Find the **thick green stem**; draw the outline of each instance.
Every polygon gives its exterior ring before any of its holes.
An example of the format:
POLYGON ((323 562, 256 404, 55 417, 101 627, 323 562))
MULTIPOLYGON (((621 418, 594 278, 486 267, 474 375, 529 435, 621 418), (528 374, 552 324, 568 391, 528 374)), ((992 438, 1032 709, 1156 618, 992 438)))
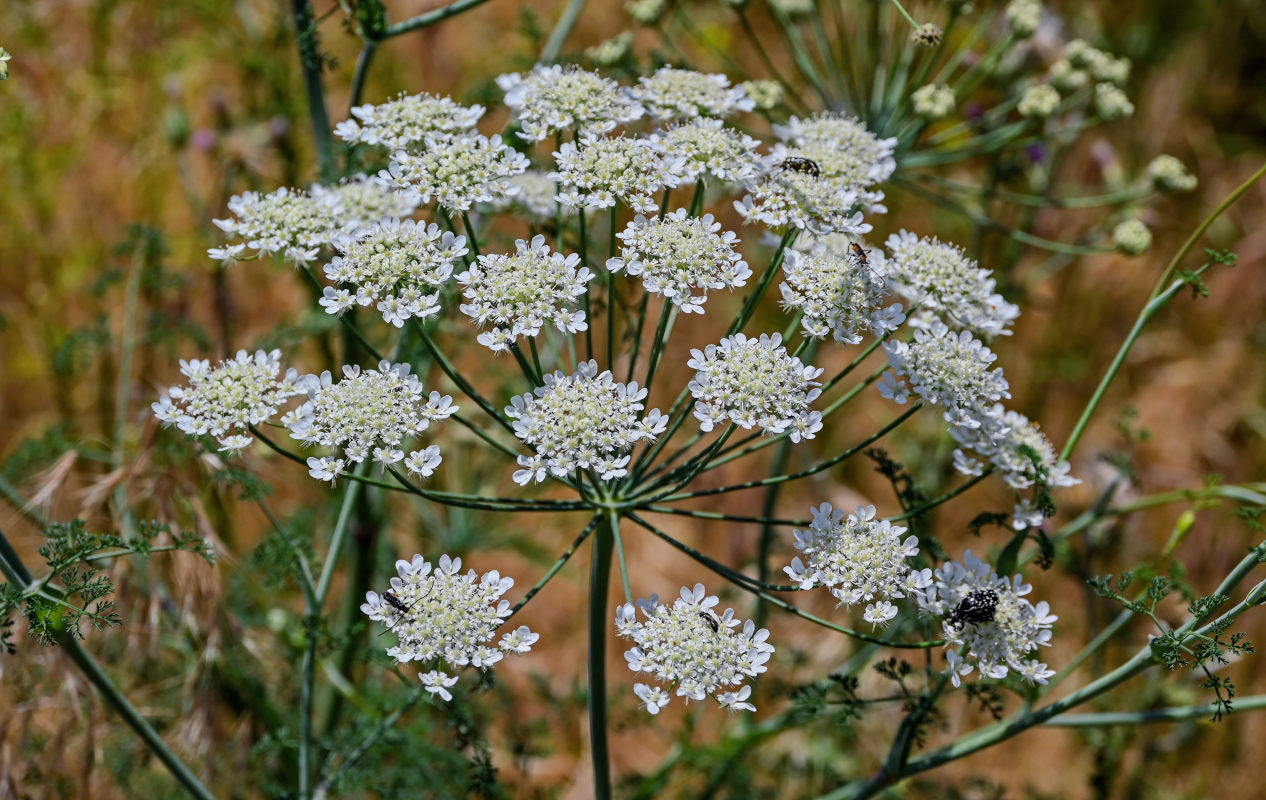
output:
POLYGON ((609 626, 607 610, 615 531, 609 515, 600 525, 595 538, 591 568, 589 605, 588 704, 592 765, 594 780, 594 796, 600 800, 609 800, 611 793, 610 761, 607 732, 606 666, 606 643, 609 626))
POLYGON ((308 0, 292 0, 292 12, 295 23, 298 49, 309 109, 309 115, 317 151, 320 178, 323 183, 330 183, 335 180, 336 174, 327 106, 321 76, 323 58, 320 52, 315 16, 308 0))
POLYGON ((587 0, 570 0, 551 33, 543 49, 539 59, 539 63, 550 63, 556 60, 561 48, 576 22, 587 0))

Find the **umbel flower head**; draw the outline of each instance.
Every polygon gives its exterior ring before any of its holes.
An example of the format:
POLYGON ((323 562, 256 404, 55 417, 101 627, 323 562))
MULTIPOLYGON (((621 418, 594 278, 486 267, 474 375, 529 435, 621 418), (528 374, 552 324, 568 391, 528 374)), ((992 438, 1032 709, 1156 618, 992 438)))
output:
POLYGON ((345 286, 337 289, 326 286, 320 303, 330 314, 338 314, 355 305, 364 306, 375 305, 385 321, 400 328, 408 318, 424 318, 439 312, 439 289, 452 276, 453 262, 467 253, 465 237, 441 230, 435 223, 428 225, 410 220, 384 219, 377 223, 335 240, 334 245, 339 253, 324 269, 327 279, 345 286))
POLYGON ((343 366, 343 380, 335 383, 329 371, 302 377, 300 384, 308 396, 307 402, 285 416, 284 421, 294 439, 338 450, 343 457, 308 458, 311 477, 333 482, 346 471, 349 462, 361 463, 368 457, 385 466, 402 462, 408 471, 421 477, 431 475, 442 459, 437 445, 405 453, 405 443, 427 429, 431 423, 445 419, 458 410, 449 396, 433 391, 428 396, 417 376, 410 374, 409 364, 392 364, 384 359, 377 369, 362 370, 358 365, 343 366))
POLYGON ((782 306, 802 311, 801 325, 806 335, 817 338, 831 334, 836 341, 845 344, 856 344, 863 340, 862 332, 868 330, 878 336, 897 329, 904 318, 900 303, 881 309, 886 294, 882 258, 869 257, 865 266, 856 257, 832 251, 821 243, 808 251, 788 250, 783 266, 785 279, 781 286, 782 306))
POLYGON ((748 194, 734 204, 735 210, 749 222, 757 222, 777 231, 800 229, 819 236, 836 233, 859 237, 870 231, 872 226, 864 222, 857 193, 844 187, 841 182, 796 169, 784 168, 780 164, 762 178, 747 181, 748 194))
POLYGON ((537 223, 555 221, 557 208, 556 195, 557 186, 544 171, 529 169, 523 173, 512 177, 508 180, 513 192, 506 196, 493 201, 490 205, 493 210, 499 212, 517 212, 527 217, 531 221, 537 223))
POLYGON ((445 139, 427 138, 425 150, 417 152, 402 150, 396 152, 388 169, 381 173, 382 177, 405 189, 416 191, 424 204, 433 199, 441 206, 451 211, 468 211, 475 203, 495 201, 515 193, 517 189, 509 179, 524 172, 528 165, 527 157, 503 144, 500 135, 489 138, 474 133, 445 139))
POLYGON ((248 433, 249 427, 268 422, 288 398, 302 393, 297 372, 293 367, 282 377, 277 377, 281 367, 281 350, 249 352, 240 349, 234 358, 221 361, 213 369, 208 360, 180 360, 181 371, 189 380, 189 385, 172 387, 151 406, 156 418, 166 424, 174 424, 183 432, 191 436, 212 435, 224 451, 237 451, 254 441, 248 433))
POLYGON ((669 701, 668 691, 675 687, 677 696, 698 702, 712 695, 724 708, 755 711, 755 706, 747 701, 751 694, 750 686, 743 686, 746 679, 764 672, 774 647, 766 642, 769 632, 763 628, 757 630, 751 619, 741 623, 730 609, 719 615, 712 610, 719 602, 717 596, 706 596, 703 584, 696 584, 693 589, 683 588, 672 606, 661 604, 656 595, 618 608, 615 622, 618 635, 634 640, 635 647, 626 652, 626 661, 634 672, 651 674, 668 688, 637 683, 634 690, 650 714, 657 714, 669 701), (638 609, 646 619, 640 622, 637 617, 638 609))
POLYGON ((367 104, 351 108, 352 119, 345 120, 335 127, 334 133, 347 142, 382 146, 392 151, 425 146, 427 137, 438 140, 451 136, 471 133, 486 110, 480 105, 462 106, 445 96, 421 93, 407 96, 402 94, 395 99, 379 105, 367 104))
POLYGON ((655 132, 650 137, 660 150, 682 158, 681 177, 683 182, 691 182, 709 174, 719 180, 735 183, 753 180, 761 170, 761 158, 758 153, 759 142, 743 133, 725 125, 721 119, 699 118, 655 132))
POLYGON ((1009 328, 1020 313, 1018 306, 1008 302, 995 290, 996 284, 991 271, 982 269, 958 247, 933 237, 920 237, 903 229, 900 233, 891 235, 885 244, 890 254, 886 264, 889 283, 899 294, 910 302, 912 309, 929 310, 941 318, 986 337, 1011 334, 1009 328))
POLYGON ((863 618, 874 625, 885 625, 896 616, 897 608, 891 601, 909 596, 918 596, 932 581, 932 569, 913 570, 907 560, 919 554, 916 536, 901 537, 908 529, 875 518, 876 510, 873 505, 858 508, 855 514, 846 515, 842 509, 835 509, 827 502, 812 510, 813 518, 809 530, 794 530, 794 544, 808 562, 796 557, 783 571, 803 589, 825 586, 846 606, 866 603, 863 618))
POLYGON ((345 228, 370 225, 385 218, 402 219, 413 215, 421 201, 416 192, 400 189, 378 176, 369 176, 361 174, 348 177, 335 186, 329 187, 314 184, 311 190, 312 196, 333 195, 341 210, 341 217, 347 224, 345 228))
POLYGON ((1052 626, 1056 619, 1045 600, 1034 605, 1025 598, 1033 589, 1018 574, 1009 579, 997 575, 990 566, 967 550, 962 562, 948 562, 936 570, 934 581, 922 594, 919 601, 923 609, 941 618, 947 650, 948 672, 954 685, 960 685, 961 678, 978 669, 983 678, 1002 679, 1012 670, 1027 681, 1045 684, 1054 671, 1030 656, 1039 646, 1049 646, 1052 626))
POLYGON ((521 485, 545 480, 547 473, 563 476, 577 469, 594 469, 604 481, 624 476, 632 447, 639 441, 652 440, 666 429, 668 420, 659 409, 653 409, 644 417, 639 416, 647 390, 633 381, 627 384, 615 382, 610 370, 599 373, 596 361, 590 360, 579 365, 575 374, 568 376, 560 371, 544 376, 545 385, 512 400, 504 413, 512 419, 516 436, 536 450, 533 456, 519 455, 518 462, 522 468, 514 473, 514 480, 521 485))
POLYGON ((228 264, 242 257, 247 249, 254 250, 256 254, 282 254, 287 260, 300 264, 314 259, 321 247, 328 244, 351 224, 344 216, 341 202, 336 194, 329 192, 309 192, 283 187, 265 195, 250 191, 229 199, 228 206, 235 218, 213 220, 214 224, 230 236, 244 241, 225 248, 214 248, 208 251, 210 257, 228 264))
POLYGON ((514 110, 521 129, 519 136, 529 141, 541 141, 554 132, 569 130, 583 136, 599 135, 609 132, 618 125, 639 119, 643 113, 642 106, 614 81, 578 68, 538 64, 528 73, 503 74, 496 79, 497 84, 505 93, 505 105, 514 110))
POLYGON ((913 342, 889 341, 884 344, 892 370, 886 374, 878 386, 882 395, 903 404, 909 397, 906 382, 895 377, 899 375, 909 380, 915 391, 924 401, 945 407, 944 418, 952 425, 991 431, 996 418, 995 404, 1001 399, 1010 397, 1008 384, 1000 368, 988 369, 997 356, 967 331, 955 333, 935 317, 927 327, 916 330, 913 342))
POLYGON ((651 75, 641 77, 631 93, 655 119, 684 119, 702 117, 722 118, 739 111, 752 111, 756 106, 742 87, 731 87, 729 78, 722 74, 706 74, 694 70, 663 67, 651 75))
MULTIPOLYGON (((859 120, 837 112, 822 112, 805 119, 793 116, 785 125, 774 125, 775 135, 789 146, 804 148, 815 146, 838 153, 838 157, 852 162, 850 173, 858 184, 868 186, 880 183, 891 177, 896 168, 894 153, 898 139, 894 137, 880 139, 859 120)), ((843 175, 843 164, 837 170, 843 175)))
POLYGON ((738 333, 702 350, 693 349, 688 365, 697 371, 688 387, 696 401, 694 413, 703 431, 711 431, 715 425, 731 422, 745 429, 760 427, 766 434, 777 435, 789 431, 792 442, 813 438, 822 425, 820 412, 811 410, 811 404, 822 392, 816 379, 824 370, 803 363, 782 346, 781 334, 762 334, 757 340, 738 333))
POLYGON ((648 218, 639 214, 618 237, 624 243, 619 257, 607 260, 607 268, 613 272, 624 271, 633 276, 641 276, 646 291, 664 295, 684 313, 702 313, 709 289, 735 288, 744 286, 753 273, 734 247, 740 241, 732 231, 721 232, 721 225, 709 214, 699 218, 689 216, 685 208, 661 217, 648 218))
POLYGON ((585 312, 574 308, 577 299, 583 296, 593 275, 586 267, 579 267, 580 256, 551 253, 543 235, 537 235, 529 242, 516 240, 517 252, 509 255, 493 254, 480 256, 475 264, 457 276, 457 281, 465 287, 463 295, 467 301, 459 308, 481 326, 493 325, 491 329, 480 334, 477 341, 495 351, 507 350, 519 338, 536 336, 544 325, 550 324, 567 334, 587 329, 585 312))
POLYGON ((621 200, 629 204, 634 210, 646 213, 658 211, 658 204, 652 196, 661 190, 679 185, 684 164, 683 157, 666 155, 652 140, 620 136, 615 138, 585 137, 578 142, 565 142, 555 154, 557 169, 548 176, 562 187, 557 199, 566 206, 599 209, 611 207, 621 200))
POLYGON ((470 665, 485 671, 508 654, 527 653, 540 637, 525 626, 503 634, 496 648, 489 644, 511 612, 510 603, 501 597, 514 585, 514 580, 493 570, 480 577, 473 569, 461 574, 461 559, 442 555, 436 569, 419 554, 410 561, 398 560, 395 565, 399 576, 390 579, 391 590, 382 596, 370 590, 360 610, 372 620, 387 623, 399 642, 386 653, 400 662, 423 662, 442 668, 418 674, 428 691, 447 701, 453 699, 448 690, 458 679, 444 670, 470 665))

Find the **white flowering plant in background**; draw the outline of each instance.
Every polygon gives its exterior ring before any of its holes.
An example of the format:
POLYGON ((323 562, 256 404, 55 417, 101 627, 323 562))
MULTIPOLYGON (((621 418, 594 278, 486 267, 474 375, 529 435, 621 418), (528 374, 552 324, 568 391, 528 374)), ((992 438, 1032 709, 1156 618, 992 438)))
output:
MULTIPOLYGON (((1024 356, 1007 348, 1025 297, 1009 276, 1015 257, 887 222, 893 186, 939 200, 1012 242, 1065 255, 1146 251, 1151 235, 1141 221, 1114 212, 1073 246, 1033 234, 987 203, 984 215, 951 198, 979 190, 938 174, 937 167, 1034 144, 1066 147, 1084 117, 1100 123, 1129 116, 1128 62, 1074 40, 1041 75, 1010 73, 1003 102, 959 122, 969 99, 1043 24, 1040 3, 1017 0, 975 23, 1005 25, 1000 42, 971 64, 942 52, 944 32, 892 6, 912 24, 899 88, 876 100, 854 81, 805 80, 827 107, 818 108, 783 75, 745 81, 681 66, 663 66, 623 82, 581 65, 542 64, 498 77, 504 127, 493 130, 485 107, 426 92, 363 102, 360 76, 347 119, 318 130, 325 181, 233 196, 210 258, 228 270, 267 257, 294 267, 339 343, 323 342, 337 364, 313 374, 314 348, 296 347, 179 362, 184 379, 153 401, 153 417, 237 464, 270 450, 343 497, 322 566, 315 570, 311 545, 285 538, 307 614, 298 741, 300 798, 318 797, 420 698, 455 716, 514 657, 559 647, 552 629, 515 620, 585 545, 591 554, 585 603, 588 733, 595 797, 612 797, 611 709, 631 709, 674 727, 683 713, 779 714, 775 726, 796 727, 838 704, 852 718, 903 700, 886 757, 831 789, 833 797, 872 798, 905 778, 1005 740, 1092 699, 1158 663, 1204 669, 1217 716, 1231 710, 1234 689, 1211 671, 1252 646, 1229 626, 1266 594, 1260 583, 1235 606, 1229 599, 1266 550, 1263 542, 1177 625, 1157 617, 1156 604, 1177 584, 1157 576, 1140 597, 1130 591, 1133 575, 1097 580, 1094 590, 1160 627, 1125 665, 1052 703, 1047 694, 1103 642, 1096 638, 1070 665, 1051 651, 1061 610, 1027 582, 1035 564, 1047 569, 1070 539, 1109 514, 1115 483, 1094 503, 1071 501, 1081 515, 1059 515, 1065 489, 1079 485, 1070 458, 1141 326, 1224 256, 1164 278, 1062 448, 1019 408, 1005 370, 1024 356), (545 571, 518 562, 492 568, 487 555, 429 552, 427 535, 389 577, 335 579, 363 493, 399 492, 424 505, 520 517, 547 515, 577 537, 545 571), (313 702, 322 603, 334 592, 356 592, 380 671, 395 670, 413 689, 407 704, 357 744, 339 750, 315 736, 313 702), (787 619, 857 645, 838 670, 787 695, 760 677, 792 671, 787 619), (932 512, 988 481, 1008 508, 982 510, 970 527, 1001 529, 988 560, 944 546, 932 512), (1021 700, 1009 719, 955 736, 920 754, 956 696, 1001 712, 1008 692, 1021 700), (629 556, 634 539, 667 544, 702 578, 662 603, 680 584, 629 556), (892 493, 841 506, 863 457, 891 484, 892 493), (728 544, 688 545, 673 520, 727 531, 728 544), (814 475, 812 503, 789 508, 779 491, 814 475), (477 447, 497 467, 492 477, 445 453, 477 447), (905 443, 927 461, 907 470, 878 447, 905 443), (857 676, 870 663, 901 695, 864 688, 857 676), (626 639, 625 672, 607 669, 609 644, 626 639), (333 140, 344 142, 347 177, 333 175, 333 140), (763 509, 755 516, 731 499, 755 495, 763 509), (937 57, 951 65, 931 81, 937 57)), ((1176 159, 1160 157, 1108 206, 1195 185, 1176 159)), ((1046 191, 1045 153, 1026 155, 1029 190, 998 195, 1022 205, 1046 191)), ((770 2, 777 24, 795 31, 820 10, 812 3, 770 2)), ((652 24, 664 10, 640 0, 629 11, 652 24)), ((1266 504, 1265 496, 1242 489, 1239 499, 1266 504)), ((328 664, 343 693, 352 684, 328 664)))

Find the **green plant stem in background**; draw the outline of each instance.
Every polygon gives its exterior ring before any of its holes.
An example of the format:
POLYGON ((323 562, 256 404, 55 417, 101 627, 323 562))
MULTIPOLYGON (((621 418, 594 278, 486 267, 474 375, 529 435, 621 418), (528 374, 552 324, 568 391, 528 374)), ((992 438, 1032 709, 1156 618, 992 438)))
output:
MULTIPOLYGON (((132 705, 81 644, 72 631, 66 631, 58 640, 64 651, 94 687, 102 698, 125 722, 191 796, 200 800, 214 800, 213 796, 181 760, 168 748, 159 735, 132 705)), ((4 532, 0 529, 0 572, 14 588, 28 587, 33 583, 33 578, 14 550, 4 532)))
POLYGON ((563 45, 574 26, 587 0, 569 0, 543 48, 539 59, 539 63, 551 63, 555 61, 563 45))
POLYGON ((457 0, 455 2, 388 26, 383 34, 385 39, 425 28, 443 21, 488 2, 488 0, 457 0))
MULTIPOLYGON (((1184 721, 1210 717, 1214 710, 1214 704, 1201 704, 1191 706, 1171 707, 1138 711, 1089 713, 1085 714, 1067 714, 1052 718, 1043 724, 1047 727, 1083 727, 1096 728, 1105 726, 1146 724, 1184 721)), ((1236 713, 1266 708, 1266 694, 1235 698, 1234 709, 1236 713)))
POLYGON ((295 26, 299 57, 308 104, 309 116, 314 134, 320 178, 323 183, 332 183, 337 177, 332 148, 331 129, 321 75, 323 58, 320 52, 315 16, 308 0, 292 0, 291 8, 295 26))

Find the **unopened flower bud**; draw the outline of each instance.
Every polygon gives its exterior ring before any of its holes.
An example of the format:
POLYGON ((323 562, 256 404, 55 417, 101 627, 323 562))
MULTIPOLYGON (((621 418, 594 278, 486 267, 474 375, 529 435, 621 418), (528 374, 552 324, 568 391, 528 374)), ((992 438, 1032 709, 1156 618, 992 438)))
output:
POLYGON ((1138 255, 1148 251, 1152 242, 1152 235, 1150 231, 1142 221, 1137 219, 1131 219, 1118 224, 1113 231, 1113 245, 1120 252, 1131 255, 1138 255))

